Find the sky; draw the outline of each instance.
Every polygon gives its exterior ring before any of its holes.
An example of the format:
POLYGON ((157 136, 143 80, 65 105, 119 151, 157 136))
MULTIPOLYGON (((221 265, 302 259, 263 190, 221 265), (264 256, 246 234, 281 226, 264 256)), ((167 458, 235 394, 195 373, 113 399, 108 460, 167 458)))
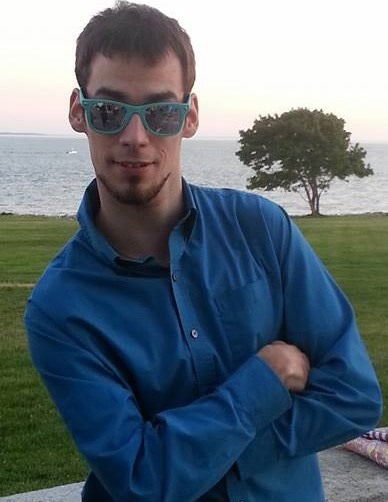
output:
MULTIPOLYGON (((240 0, 236 1, 202 0, 149 0, 148 4, 177 19, 190 35, 197 59, 197 78, 194 90, 198 96, 200 107, 200 126, 197 136, 201 138, 223 137, 237 139, 239 130, 249 128, 260 115, 279 114, 294 108, 321 109, 344 119, 353 141, 368 142, 388 142, 388 2, 384 0, 240 0)), ((6 0, 2 3, 0 25, 0 132, 26 132, 60 134, 74 134, 67 121, 69 95, 76 84, 74 73, 75 40, 92 15, 115 3, 109 0, 6 0)))

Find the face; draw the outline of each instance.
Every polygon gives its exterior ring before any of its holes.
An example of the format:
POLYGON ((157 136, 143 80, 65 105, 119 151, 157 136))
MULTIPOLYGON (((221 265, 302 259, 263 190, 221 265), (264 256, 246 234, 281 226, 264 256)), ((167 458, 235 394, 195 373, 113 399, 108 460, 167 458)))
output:
MULTIPOLYGON (((198 125, 198 108, 196 96, 192 95, 192 106, 187 115, 181 132, 174 136, 160 137, 146 131, 138 115, 133 115, 125 129, 119 133, 112 135, 102 135, 93 131, 87 126, 79 99, 78 91, 74 90, 71 97, 69 120, 74 130, 86 133, 97 180, 102 207, 109 202, 130 205, 148 205, 158 203, 173 204, 181 194, 180 150, 182 138, 194 136, 198 125)), ((86 90, 87 97, 107 98, 135 105, 161 101, 183 102, 184 92, 181 66, 175 54, 168 53, 162 60, 152 66, 140 59, 134 58, 129 60, 119 57, 108 58, 98 54, 91 64, 91 71, 86 90)))

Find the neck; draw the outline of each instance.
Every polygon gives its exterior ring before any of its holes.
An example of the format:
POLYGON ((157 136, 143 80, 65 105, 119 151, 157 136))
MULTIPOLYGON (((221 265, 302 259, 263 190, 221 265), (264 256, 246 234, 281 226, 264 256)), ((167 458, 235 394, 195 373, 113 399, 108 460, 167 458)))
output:
POLYGON ((173 228, 183 216, 184 208, 182 188, 181 183, 176 194, 171 194, 167 197, 154 200, 147 204, 141 205, 126 205, 117 201, 107 194, 104 188, 99 185, 99 191, 101 206, 96 218, 96 224, 113 248, 124 258, 137 258, 147 256, 152 256, 164 265, 168 265, 169 261, 168 238, 173 228))

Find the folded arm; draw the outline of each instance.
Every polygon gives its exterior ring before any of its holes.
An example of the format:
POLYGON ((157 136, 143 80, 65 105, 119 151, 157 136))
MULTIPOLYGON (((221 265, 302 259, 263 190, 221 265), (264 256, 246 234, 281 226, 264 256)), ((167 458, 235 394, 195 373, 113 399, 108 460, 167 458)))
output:
POLYGON ((26 317, 31 355, 34 362, 80 451, 84 455, 98 480, 115 501, 152 501, 171 502, 194 501, 213 487, 227 472, 255 436, 257 431, 267 426, 287 410, 291 402, 289 393, 269 367, 254 355, 212 393, 182 407, 163 411, 149 420, 144 420, 133 391, 116 377, 109 367, 94 354, 61 331, 40 309, 30 302, 26 317), (269 399, 268 388, 272 392, 269 399))
POLYGON ((305 390, 300 393, 292 393, 292 407, 268 426, 263 428, 239 459, 238 464, 241 477, 246 478, 260 471, 261 467, 282 457, 292 457, 311 454, 344 442, 374 427, 381 416, 381 394, 375 373, 356 325, 354 313, 349 303, 296 227, 284 216, 273 223, 272 232, 282 236, 276 248, 282 273, 284 304, 283 340, 297 347, 307 355, 311 367, 305 390))

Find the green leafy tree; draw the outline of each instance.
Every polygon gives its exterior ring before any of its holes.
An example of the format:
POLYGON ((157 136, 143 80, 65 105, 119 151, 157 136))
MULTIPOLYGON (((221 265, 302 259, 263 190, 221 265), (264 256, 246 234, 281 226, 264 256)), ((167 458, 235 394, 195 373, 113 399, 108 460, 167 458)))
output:
POLYGON ((320 215, 320 196, 328 190, 333 179, 336 178, 347 181, 348 177, 352 175, 362 178, 373 174, 373 170, 364 161, 366 151, 358 144, 350 145, 350 133, 344 130, 345 121, 331 114, 316 110, 310 111, 304 107, 286 112, 279 116, 261 116, 254 123, 252 128, 240 132, 240 149, 236 154, 244 164, 252 168, 256 173, 248 179, 247 188, 269 191, 278 188, 299 193, 309 205, 312 215, 320 215))

